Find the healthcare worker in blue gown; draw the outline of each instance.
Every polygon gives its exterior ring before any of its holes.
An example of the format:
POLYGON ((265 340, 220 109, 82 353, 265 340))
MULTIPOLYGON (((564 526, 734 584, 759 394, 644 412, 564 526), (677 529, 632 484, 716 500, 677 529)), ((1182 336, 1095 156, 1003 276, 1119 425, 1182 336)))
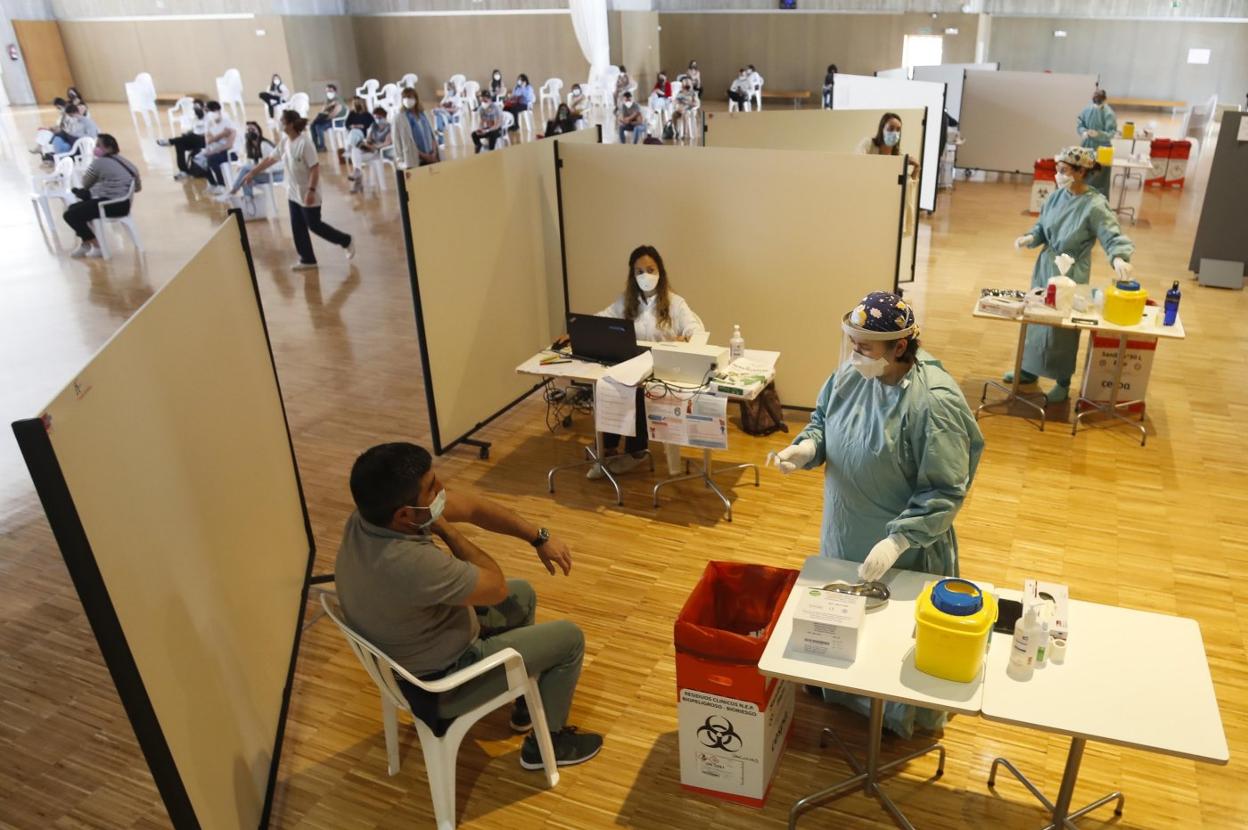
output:
MULTIPOLYGON (((1083 147, 1091 149, 1095 155, 1097 147, 1110 147, 1117 132, 1116 114, 1105 101, 1107 97, 1104 90, 1099 88, 1094 91, 1091 104, 1082 110, 1077 120, 1077 131, 1083 147)), ((1087 184, 1108 199, 1110 195, 1110 168, 1103 168, 1088 177, 1087 184)))
MULTIPOLYGON (((1122 233, 1117 219, 1106 198, 1089 186, 1087 178, 1099 168, 1093 150, 1081 147, 1067 147, 1056 156, 1058 189, 1046 199, 1036 224, 1024 235, 1015 240, 1015 248, 1044 246, 1034 264, 1031 288, 1046 287, 1049 279, 1060 274, 1055 257, 1065 252, 1075 260, 1067 274, 1077 284, 1088 284, 1090 277, 1091 253, 1098 239, 1110 259, 1117 278, 1130 279, 1132 271, 1130 260, 1134 252, 1134 243, 1122 233)), ((1068 399, 1081 332, 1040 325, 1032 325, 1027 328, 1020 383, 1035 383, 1038 376, 1054 379, 1057 384, 1045 395, 1049 404, 1059 403, 1068 399)), ((1013 382, 1013 372, 1005 374, 1006 383, 1013 382)))
MULTIPOLYGON (((935 358, 919 347, 919 332, 912 309, 896 294, 874 291, 842 319, 842 327, 852 344, 851 358, 824 383, 808 426, 771 459, 783 473, 823 466, 825 479, 821 555, 860 563, 859 579, 875 582, 892 567, 950 576, 958 575, 957 541, 952 524, 971 486, 985 441, 958 385, 935 358)), ((894 703, 885 704, 885 727, 908 738, 916 726, 934 730, 944 725, 945 713, 894 703)), ((868 715, 869 700, 824 689, 822 697, 868 715)))

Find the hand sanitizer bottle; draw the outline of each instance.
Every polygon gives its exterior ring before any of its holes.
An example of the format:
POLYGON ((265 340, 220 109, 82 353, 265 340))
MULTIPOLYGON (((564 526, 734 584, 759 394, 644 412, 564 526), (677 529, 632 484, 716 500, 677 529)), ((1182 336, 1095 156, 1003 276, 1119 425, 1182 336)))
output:
POLYGON ((735 361, 744 356, 745 342, 741 334, 739 324, 734 324, 732 336, 729 341, 730 353, 730 360, 735 361))
POLYGON ((1035 648, 1031 641, 1033 633, 1037 626, 1036 608, 1032 606, 1027 609, 1025 614, 1016 621, 1007 672, 1010 677, 1016 680, 1024 681, 1030 679, 1034 671, 1034 658, 1035 648))

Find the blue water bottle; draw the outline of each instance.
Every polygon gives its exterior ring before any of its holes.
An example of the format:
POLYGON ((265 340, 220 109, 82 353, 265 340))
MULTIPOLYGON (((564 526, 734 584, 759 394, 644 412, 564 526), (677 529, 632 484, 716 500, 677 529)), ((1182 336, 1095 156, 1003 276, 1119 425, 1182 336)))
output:
POLYGON ((1174 325, 1177 319, 1178 311, 1181 298, 1181 293, 1179 287, 1179 282, 1175 280, 1172 287, 1166 294, 1164 309, 1164 318, 1163 325, 1170 326, 1174 325))

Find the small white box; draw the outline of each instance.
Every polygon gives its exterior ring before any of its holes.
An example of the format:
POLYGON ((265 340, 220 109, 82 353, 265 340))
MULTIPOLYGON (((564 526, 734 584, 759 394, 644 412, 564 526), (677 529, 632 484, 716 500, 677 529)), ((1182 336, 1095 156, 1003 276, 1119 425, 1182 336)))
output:
POLYGON ((760 807, 764 806, 775 773, 791 730, 794 706, 794 684, 787 681, 776 681, 764 709, 753 703, 688 689, 680 689, 678 709, 679 748, 681 781, 683 787, 739 803, 760 807))
POLYGON ((819 659, 849 661, 855 660, 859 632, 865 620, 865 597, 814 588, 803 588, 800 594, 793 621, 793 627, 789 647, 792 652, 819 659))
POLYGON ((1068 589, 1066 585, 1026 579, 1023 594, 1023 609, 1036 605, 1050 606, 1053 614, 1050 624, 1050 634, 1062 639, 1068 639, 1069 600, 1068 589))

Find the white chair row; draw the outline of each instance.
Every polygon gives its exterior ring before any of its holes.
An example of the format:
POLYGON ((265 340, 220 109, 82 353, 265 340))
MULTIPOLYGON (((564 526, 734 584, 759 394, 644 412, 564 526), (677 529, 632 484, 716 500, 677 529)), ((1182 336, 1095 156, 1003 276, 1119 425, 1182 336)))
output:
POLYGON ((241 74, 238 69, 230 68, 220 77, 216 79, 217 99, 223 108, 229 108, 230 115, 240 124, 245 121, 246 116, 244 96, 245 92, 241 74))
POLYGON ((149 73, 143 72, 137 75, 134 81, 125 82, 125 91, 133 124, 138 130, 138 116, 142 116, 147 127, 159 134, 159 119, 156 102, 156 91, 152 77, 149 73))

